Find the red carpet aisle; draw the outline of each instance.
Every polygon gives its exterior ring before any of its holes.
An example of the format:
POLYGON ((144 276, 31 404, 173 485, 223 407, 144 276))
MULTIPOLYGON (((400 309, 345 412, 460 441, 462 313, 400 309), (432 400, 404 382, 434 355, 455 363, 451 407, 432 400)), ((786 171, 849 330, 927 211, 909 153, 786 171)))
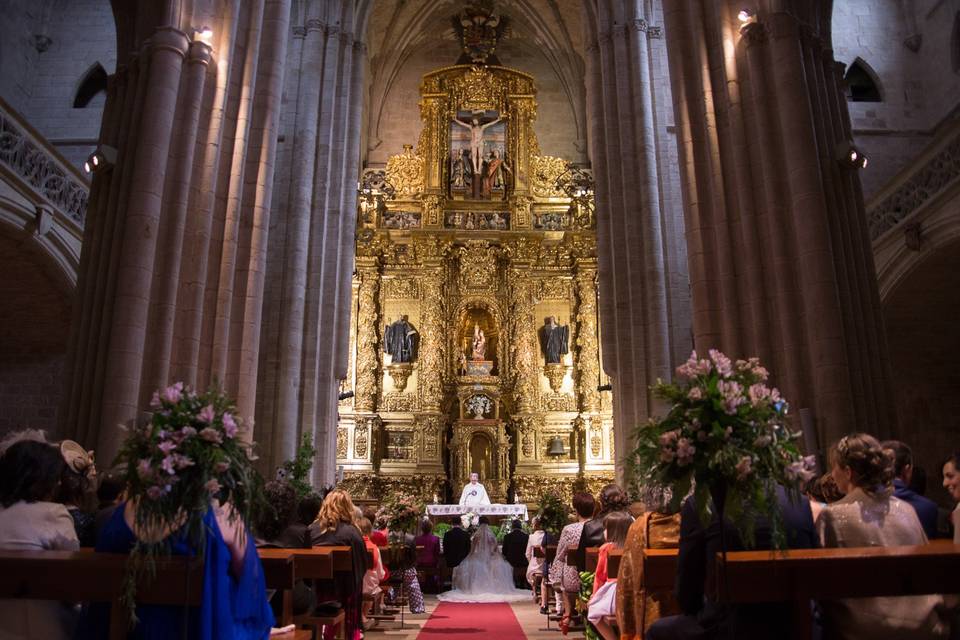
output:
POLYGON ((473 638, 481 639, 494 638, 498 640, 527 640, 510 605, 505 603, 460 603, 440 602, 417 637, 420 640, 437 640, 447 638, 455 638, 462 640, 473 638))

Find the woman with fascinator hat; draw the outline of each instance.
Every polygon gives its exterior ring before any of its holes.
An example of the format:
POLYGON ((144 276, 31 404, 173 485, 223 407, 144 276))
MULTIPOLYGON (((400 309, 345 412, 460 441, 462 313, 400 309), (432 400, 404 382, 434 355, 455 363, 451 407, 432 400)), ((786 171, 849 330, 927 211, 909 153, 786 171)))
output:
POLYGON ((64 440, 58 446, 65 463, 60 484, 60 489, 57 500, 65 506, 73 519, 76 532, 81 547, 93 547, 96 541, 95 521, 97 479, 97 471, 94 459, 94 452, 85 450, 80 444, 72 440, 64 440))

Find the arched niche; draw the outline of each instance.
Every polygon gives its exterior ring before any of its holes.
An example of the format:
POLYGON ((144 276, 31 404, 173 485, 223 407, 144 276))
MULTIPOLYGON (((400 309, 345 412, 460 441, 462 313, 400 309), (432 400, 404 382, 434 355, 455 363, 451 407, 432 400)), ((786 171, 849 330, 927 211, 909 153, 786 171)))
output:
POLYGON ((883 98, 882 86, 876 73, 862 58, 857 57, 847 70, 844 77, 847 99, 853 102, 881 102, 883 98))
POLYGON ((476 325, 483 332, 486 343, 485 359, 494 362, 491 374, 495 376, 499 374, 501 356, 504 352, 502 341, 503 334, 501 317, 496 306, 492 301, 477 298, 473 298, 464 301, 458 310, 457 316, 458 320, 454 337, 453 353, 455 357, 455 366, 459 374, 461 363, 461 353, 465 359, 470 359, 472 355, 472 341, 476 325))

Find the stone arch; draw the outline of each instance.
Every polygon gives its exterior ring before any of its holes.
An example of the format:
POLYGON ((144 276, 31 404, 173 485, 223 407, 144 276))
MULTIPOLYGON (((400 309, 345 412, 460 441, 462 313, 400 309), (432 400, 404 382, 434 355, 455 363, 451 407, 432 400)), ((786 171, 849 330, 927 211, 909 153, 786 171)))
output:
POLYGON ((74 290, 40 244, 6 224, 0 224, 0 277, 0 325, 7 329, 0 332, 0 433, 25 428, 42 428, 55 436, 59 435, 58 422, 63 395, 62 381, 66 363, 74 290))
POLYGON ((853 102, 883 102, 883 92, 882 85, 877 74, 869 64, 858 56, 848 68, 844 76, 847 99, 853 102))
MULTIPOLYGON (((900 438, 908 443, 914 451, 915 465, 925 468, 929 476, 936 477, 942 456, 956 448, 956 416, 960 408, 960 396, 955 392, 960 386, 960 371, 956 366, 960 353, 960 333, 957 329, 957 320, 960 316, 960 301, 955 294, 960 288, 960 235, 954 235, 950 241, 925 250, 883 300, 883 314, 886 325, 893 381, 896 392, 896 408, 901 432, 900 438)), ((929 497, 945 502, 948 497, 936 481, 928 484, 929 497)))
POLYGON ((101 93, 106 93, 107 89, 108 75, 99 61, 93 64, 83 75, 80 80, 74 95, 73 108, 85 108, 95 96, 101 93))

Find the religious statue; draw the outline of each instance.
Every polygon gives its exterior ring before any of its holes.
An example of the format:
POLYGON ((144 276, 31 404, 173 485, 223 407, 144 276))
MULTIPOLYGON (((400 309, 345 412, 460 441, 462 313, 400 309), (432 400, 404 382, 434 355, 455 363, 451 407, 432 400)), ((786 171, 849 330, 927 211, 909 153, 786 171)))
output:
POLYGON ((479 477, 477 473, 470 473, 470 482, 463 487, 459 503, 462 506, 471 507, 485 505, 490 505, 490 500, 484 486, 478 482, 479 477))
POLYGON ((476 322, 474 328, 474 333, 472 343, 472 354, 471 359, 474 361, 482 361, 485 359, 486 347, 486 339, 483 331, 476 322))
POLYGON ((563 355, 568 354, 569 329, 567 325, 560 326, 553 315, 545 318, 544 324, 539 331, 541 347, 545 360, 546 364, 556 364, 561 363, 563 355))
POLYGON ((408 315, 402 315, 400 319, 386 326, 384 333, 384 352, 390 354, 392 358, 392 364, 413 362, 416 358, 418 332, 408 320, 408 315))
POLYGON ((502 117, 498 117, 494 120, 488 123, 481 125, 478 118, 474 116, 469 123, 454 117, 452 122, 469 130, 471 138, 470 147, 473 175, 477 176, 482 175, 481 171, 483 159, 483 132, 488 128, 502 121, 502 117))
POLYGON ((484 163, 484 170, 482 178, 482 196, 486 198, 490 197, 493 189, 506 190, 506 173, 512 173, 511 169, 504 159, 500 157, 500 152, 495 149, 488 153, 487 158, 484 163))
POLYGON ((472 175, 469 156, 469 150, 465 149, 455 149, 451 151, 451 158, 450 183, 452 188, 457 189, 466 189, 470 187, 472 183, 472 175))

